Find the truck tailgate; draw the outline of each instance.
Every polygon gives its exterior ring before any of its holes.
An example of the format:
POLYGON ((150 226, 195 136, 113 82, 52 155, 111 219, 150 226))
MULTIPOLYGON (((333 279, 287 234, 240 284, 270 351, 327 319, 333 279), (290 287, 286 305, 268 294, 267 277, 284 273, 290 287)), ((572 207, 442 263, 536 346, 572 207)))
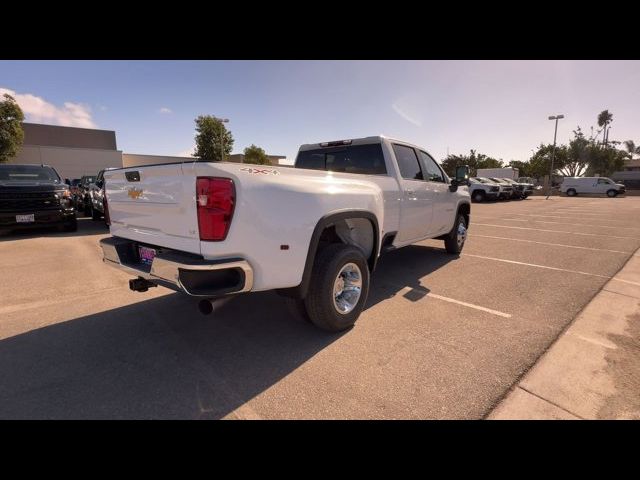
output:
POLYGON ((110 229, 112 235, 146 243, 198 254, 200 250, 195 193, 195 176, 183 173, 182 163, 135 167, 105 172, 105 188, 111 225, 110 229))

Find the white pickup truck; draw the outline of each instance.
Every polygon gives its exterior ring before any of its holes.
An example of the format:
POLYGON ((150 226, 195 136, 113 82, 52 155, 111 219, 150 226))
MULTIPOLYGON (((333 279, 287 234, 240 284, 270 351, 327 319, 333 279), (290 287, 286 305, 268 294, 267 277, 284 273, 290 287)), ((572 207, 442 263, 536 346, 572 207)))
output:
POLYGON ((106 208, 112 236, 100 241, 105 262, 138 277, 130 281, 131 290, 146 291, 150 286, 162 285, 198 298, 201 311, 211 313, 213 299, 230 294, 253 291, 276 290, 294 304, 301 315, 320 328, 330 331, 340 331, 351 327, 360 315, 367 298, 370 276, 381 253, 429 238, 443 239, 447 253, 459 254, 465 242, 470 214, 470 199, 467 187, 468 168, 461 166, 451 180, 427 151, 419 146, 381 136, 364 138, 304 145, 300 147, 294 168, 228 163, 191 162, 137 167, 106 171, 104 175, 106 208))

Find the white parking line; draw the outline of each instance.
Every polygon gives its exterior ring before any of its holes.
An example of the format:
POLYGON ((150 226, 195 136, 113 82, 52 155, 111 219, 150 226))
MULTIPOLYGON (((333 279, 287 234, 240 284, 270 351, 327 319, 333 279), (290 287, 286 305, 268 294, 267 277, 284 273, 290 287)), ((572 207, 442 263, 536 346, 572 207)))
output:
MULTIPOLYGON (((507 313, 491 309, 477 305, 447 297, 435 294, 429 292, 424 295, 430 297, 447 302, 456 304, 488 313, 498 316, 511 319, 512 315, 507 313)), ((399 291, 404 292, 404 291, 409 292, 414 289, 410 287, 404 287, 399 291)))
POLYGON ((509 221, 529 222, 542 223, 553 224, 557 224, 571 226, 578 226, 599 228, 622 229, 627 229, 640 230, 640 228, 636 227, 622 227, 606 225, 597 225, 577 223, 571 223, 551 221, 533 220, 522 219, 500 218, 495 219, 509 221))
POLYGON ((591 276, 613 280, 638 286, 640 286, 640 283, 622 279, 611 277, 613 276, 604 275, 561 268, 529 263, 521 262, 510 260, 491 257, 482 256, 473 254, 463 254, 464 256, 480 258, 485 259, 507 263, 533 267, 537 268, 546 269, 565 272, 578 274, 587 276, 591 276))
POLYGON ((474 237, 478 237, 498 239, 516 241, 537 244, 552 246, 571 248, 586 250, 599 251, 630 255, 634 252, 626 251, 622 251, 606 249, 590 247, 586 247, 570 245, 553 243, 544 242, 529 240, 506 237, 494 236, 475 234, 470 233, 469 236, 474 237))
MULTIPOLYGON (((537 217, 554 218, 564 218, 576 220, 576 216, 560 215, 549 215, 533 214, 511 213, 510 214, 521 216, 537 217)), ((625 221, 623 220, 608 220, 606 221, 613 222, 617 222, 622 223, 625 221)), ((597 219, 590 219, 593 220, 599 220, 597 219)), ((610 218, 610 215, 607 216, 610 218)))
POLYGON ((497 258, 478 255, 472 254, 463 254, 461 255, 465 256, 478 258, 513 264, 514 264, 557 271, 572 273, 589 276, 611 279, 611 276, 604 275, 561 268, 529 263, 497 258))
POLYGON ((610 238, 623 239, 633 239, 638 240, 638 237, 624 236, 618 236, 598 234, 589 233, 573 232, 566 231, 548 230, 535 228, 523 227, 510 226, 472 222, 471 225, 494 227, 515 229, 524 230, 531 230, 539 232, 563 233, 568 234, 586 236, 594 236, 610 238))

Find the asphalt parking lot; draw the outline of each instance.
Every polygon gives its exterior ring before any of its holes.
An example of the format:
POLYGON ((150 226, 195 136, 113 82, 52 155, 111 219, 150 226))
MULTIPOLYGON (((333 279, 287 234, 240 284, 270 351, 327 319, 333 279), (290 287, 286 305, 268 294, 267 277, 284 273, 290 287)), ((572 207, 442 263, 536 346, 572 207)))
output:
POLYGON ((526 200, 472 205, 471 227, 462 257, 446 256, 441 241, 427 241, 383 256, 373 279, 367 308, 353 330, 334 336, 294 320, 277 294, 264 292, 230 298, 213 316, 202 317, 193 300, 161 287, 139 294, 128 290, 128 275, 103 265, 98 240, 109 233, 102 223, 83 218, 76 233, 39 231, 0 236, 0 419, 62 418, 141 419, 290 418, 438 418, 483 419, 597 292, 640 247, 640 198, 533 197, 526 200))

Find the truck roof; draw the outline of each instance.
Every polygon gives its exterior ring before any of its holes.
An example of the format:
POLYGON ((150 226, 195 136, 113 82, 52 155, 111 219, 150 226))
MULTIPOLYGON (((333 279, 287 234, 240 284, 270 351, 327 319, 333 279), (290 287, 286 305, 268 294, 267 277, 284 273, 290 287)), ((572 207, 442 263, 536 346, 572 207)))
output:
POLYGON ((333 146, 348 145, 360 145, 381 143, 385 140, 387 140, 413 146, 418 149, 425 150, 423 147, 408 141, 387 136, 381 134, 372 136, 328 141, 315 143, 303 144, 299 147, 299 151, 314 149, 333 146))

